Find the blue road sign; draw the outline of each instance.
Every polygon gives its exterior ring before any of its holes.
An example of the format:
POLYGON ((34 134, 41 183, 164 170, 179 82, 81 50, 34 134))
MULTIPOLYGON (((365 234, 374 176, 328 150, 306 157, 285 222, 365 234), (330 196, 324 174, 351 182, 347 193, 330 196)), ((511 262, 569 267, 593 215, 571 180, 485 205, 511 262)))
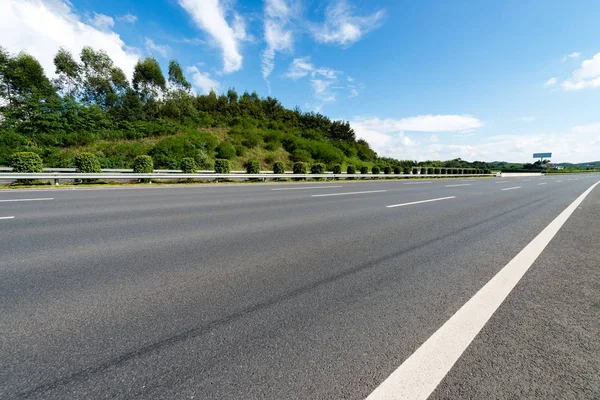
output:
POLYGON ((552 157, 552 153, 534 153, 533 156, 533 158, 550 158, 552 157))

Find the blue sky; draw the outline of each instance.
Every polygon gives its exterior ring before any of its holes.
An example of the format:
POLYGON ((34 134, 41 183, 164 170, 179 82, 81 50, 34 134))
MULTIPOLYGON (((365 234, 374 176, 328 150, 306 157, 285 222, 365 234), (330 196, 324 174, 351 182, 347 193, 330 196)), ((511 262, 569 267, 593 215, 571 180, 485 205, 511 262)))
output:
POLYGON ((124 0, 3 0, 0 6, 0 44, 12 52, 25 50, 39 58, 49 75, 53 75, 52 57, 60 45, 77 54, 85 44, 104 49, 129 75, 138 57, 153 55, 165 69, 169 59, 175 58, 184 66, 196 92, 225 91, 230 87, 276 97, 286 106, 319 111, 333 118, 350 120, 359 137, 367 139, 379 154, 403 159, 447 159, 531 161, 531 152, 553 151, 553 162, 600 160, 600 3, 596 0, 560 1, 556 0, 448 1, 333 0, 329 1, 291 0, 124 0))

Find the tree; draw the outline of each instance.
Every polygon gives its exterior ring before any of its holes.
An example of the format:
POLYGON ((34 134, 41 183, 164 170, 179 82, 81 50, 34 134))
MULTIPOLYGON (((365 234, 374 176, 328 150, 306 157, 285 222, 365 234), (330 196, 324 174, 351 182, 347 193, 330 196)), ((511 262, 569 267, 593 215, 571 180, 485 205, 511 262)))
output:
POLYGON ((355 132, 351 127, 349 122, 338 121, 334 121, 331 125, 329 131, 328 137, 332 140, 337 141, 342 141, 351 143, 355 142, 355 132))
POLYGON ((84 47, 81 52, 82 100, 89 104, 95 104, 101 107, 105 112, 111 108, 117 107, 120 96, 124 95, 129 85, 125 75, 121 69, 115 66, 112 60, 104 50, 96 51, 90 47, 84 47))
POLYGON ((172 59, 169 64, 169 77, 168 79, 170 87, 168 101, 173 102, 177 110, 178 119, 181 119, 187 105, 191 105, 190 101, 191 99, 190 93, 191 85, 184 76, 183 71, 179 63, 172 59))
POLYGON ((166 90, 166 82, 159 64, 153 57, 146 57, 135 64, 133 78, 132 82, 134 90, 138 93, 141 99, 145 103, 156 101, 159 95, 166 90))
POLYGON ((75 98, 80 90, 81 82, 81 67, 73 57, 72 54, 63 48, 60 48, 58 52, 54 58, 55 72, 58 76, 54 81, 57 88, 60 91, 66 96, 71 98, 75 98))

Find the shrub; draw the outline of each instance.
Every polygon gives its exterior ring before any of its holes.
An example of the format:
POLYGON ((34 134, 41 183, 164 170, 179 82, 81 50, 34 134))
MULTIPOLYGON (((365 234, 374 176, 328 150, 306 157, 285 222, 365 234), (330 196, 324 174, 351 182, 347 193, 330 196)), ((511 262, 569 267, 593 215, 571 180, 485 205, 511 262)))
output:
POLYGON ((293 164, 293 173, 296 174, 306 174, 307 172, 307 168, 305 163, 301 162, 297 162, 293 164))
POLYGON ((333 173, 336 174, 341 174, 342 172, 342 166, 338 164, 337 164, 335 165, 334 165, 333 169, 333 173))
POLYGON ((368 174, 368 167, 364 166, 360 168, 360 173, 363 174, 368 174))
POLYGON ((419 168, 417 167, 412 167, 412 174, 418 174, 419 172, 419 168))
POLYGON ((100 163, 97 157, 93 153, 89 153, 83 152, 85 153, 80 153, 76 155, 74 160, 76 168, 76 172, 81 173, 102 173, 100 163))
POLYGON ((235 147, 235 151, 237 156, 243 156, 246 152, 247 148, 241 145, 236 145, 235 147))
POLYGON ((134 159, 133 168, 133 173, 153 173, 154 167, 152 157, 145 155, 139 155, 134 159))
POLYGON ((440 174, 445 175, 443 174, 447 174, 447 169, 445 168, 441 168, 440 170, 440 174))
POLYGON ((197 165, 195 159, 190 157, 186 157, 181 160, 181 164, 180 167, 183 173, 190 174, 196 173, 197 169, 197 165))
POLYGON ((372 174, 380 174, 380 168, 377 166, 373 166, 371 170, 372 174))
POLYGON ((236 156, 236 151, 232 144, 228 141, 224 141, 219 144, 216 149, 217 153, 217 156, 222 159, 230 159, 236 156))
POLYGON ((12 155, 9 161, 9 166, 13 168, 13 172, 22 173, 39 173, 43 172, 43 165, 42 160, 38 154, 31 152, 19 152, 12 155))
POLYGON ((404 174, 411 174, 412 170, 412 167, 404 167, 404 174))
POLYGON ((321 174, 325 173, 325 165, 322 163, 316 163, 311 166, 311 173, 314 174, 321 174))
POLYGON ((354 165, 348 165, 347 168, 347 174, 355 174, 356 172, 356 170, 354 165))
POLYGON ((385 166, 384 169, 384 174, 391 174, 392 172, 392 168, 389 166, 385 166))
POLYGON ((491 170, 487 169, 485 169, 484 172, 484 174, 491 174, 491 170))
POLYGON ((252 159, 254 160, 251 160, 247 161, 245 166, 246 168, 246 172, 249 174, 259 174, 260 172, 260 164, 258 160, 252 159))
POLYGON ((399 167, 394 167, 393 169, 393 173, 397 175, 402 174, 403 172, 403 168, 399 167))
POLYGON ((435 168, 434 171, 434 173, 438 175, 441 174, 441 169, 439 168, 435 168))
POLYGON ((223 159, 216 159, 215 161, 215 165, 214 170, 215 168, 215 173, 224 174, 228 174, 230 171, 230 167, 229 160, 223 159))
POLYGON ((276 174, 284 174, 285 172, 285 168, 283 163, 281 162, 275 162, 273 165, 273 173, 276 174))

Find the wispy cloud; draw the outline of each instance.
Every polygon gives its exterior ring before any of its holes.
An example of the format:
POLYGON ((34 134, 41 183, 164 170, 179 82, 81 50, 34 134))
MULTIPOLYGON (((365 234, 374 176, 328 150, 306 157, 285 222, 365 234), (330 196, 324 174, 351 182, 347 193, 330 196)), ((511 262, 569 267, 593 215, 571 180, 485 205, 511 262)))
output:
POLYGON ((385 12, 381 9, 370 15, 364 16, 353 15, 354 8, 349 5, 345 0, 338 0, 328 6, 325 12, 325 23, 319 26, 313 26, 312 33, 315 40, 322 43, 326 43, 344 46, 349 46, 361 39, 363 35, 377 28, 381 25, 385 12))
POLYGON ((94 15, 90 20, 91 24, 97 28, 102 30, 106 30, 113 27, 114 25, 114 19, 111 17, 103 14, 95 13, 94 11, 94 15))
POLYGON ((187 72, 192 74, 192 79, 191 81, 193 86, 198 89, 205 94, 209 93, 211 90, 218 91, 220 86, 219 82, 211 78, 209 73, 202 72, 195 66, 187 66, 187 72))
POLYGON ((221 49, 224 63, 223 72, 228 73, 239 71, 242 67, 242 62, 243 58, 239 50, 240 43, 239 42, 246 39, 245 24, 243 18, 235 13, 233 13, 233 22, 231 26, 226 19, 226 10, 225 6, 229 2, 217 0, 179 0, 179 4, 188 13, 199 28, 207 32, 221 49))
POLYGON ((4 0, 0 2, 0 37, 2 37, 2 46, 12 53, 17 53, 25 49, 39 60, 49 77, 55 77, 55 69, 53 59, 60 46, 78 56, 84 46, 105 50, 117 66, 123 69, 127 76, 131 78, 134 66, 139 56, 139 51, 126 45, 117 33, 108 29, 100 29, 92 25, 90 21, 82 19, 70 2, 57 1, 4 0))
POLYGON ((261 72, 266 81, 274 69, 276 52, 291 51, 294 43, 292 30, 290 24, 292 14, 292 10, 286 0, 265 0, 264 17, 264 38, 267 46, 261 55, 261 63, 262 61, 261 72))
POLYGON ((160 45, 156 44, 153 40, 149 38, 145 38, 145 47, 149 54, 157 54, 164 58, 167 58, 169 53, 172 49, 167 45, 160 45))
POLYGON ((549 78, 544 84, 545 87, 549 87, 555 85, 557 82, 557 78, 555 77, 551 77, 553 78, 549 78))
POLYGON ((568 60, 569 59, 577 59, 582 54, 578 52, 573 52, 573 53, 563 56, 562 60, 563 62, 568 60))
POLYGON ((391 119, 367 118, 357 119, 354 121, 364 127, 386 133, 405 131, 424 132, 436 133, 441 132, 461 132, 482 127, 484 123, 472 115, 420 115, 415 117, 410 117, 398 119, 391 119))
POLYGON ((593 58, 583 61, 580 67, 572 73, 571 77, 563 82, 562 85, 563 89, 568 91, 585 89, 586 88, 591 88, 600 87, 600 53, 597 53, 593 58))
POLYGON ((346 82, 351 82, 354 80, 344 80, 340 78, 345 74, 341 71, 326 67, 316 67, 311 61, 309 56, 294 59, 290 65, 285 76, 295 81, 303 78, 308 77, 313 91, 313 96, 320 104, 315 108, 320 109, 325 103, 329 103, 335 101, 337 97, 337 93, 341 91, 346 91, 349 97, 356 97, 359 93, 358 89, 363 87, 363 85, 352 85, 346 82))
POLYGON ((130 13, 117 17, 117 20, 121 22, 127 23, 131 23, 131 24, 135 23, 138 19, 138 17, 137 16, 130 13))

